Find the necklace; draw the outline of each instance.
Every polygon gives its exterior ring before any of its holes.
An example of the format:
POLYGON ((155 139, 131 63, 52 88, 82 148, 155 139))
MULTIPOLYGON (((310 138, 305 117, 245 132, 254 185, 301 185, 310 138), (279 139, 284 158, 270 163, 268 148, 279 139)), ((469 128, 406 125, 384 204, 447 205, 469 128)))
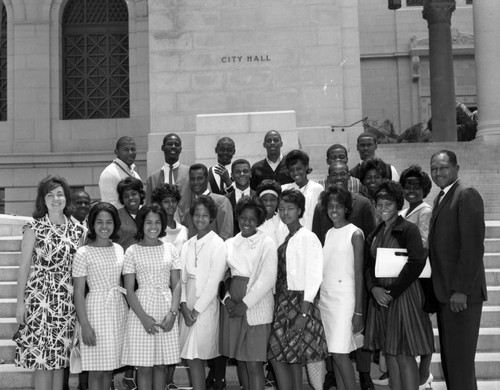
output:
POLYGON ((204 242, 199 249, 198 251, 196 247, 196 242, 195 244, 195 267, 197 267, 198 259, 198 255, 201 251, 202 250, 204 245, 206 244, 204 242))

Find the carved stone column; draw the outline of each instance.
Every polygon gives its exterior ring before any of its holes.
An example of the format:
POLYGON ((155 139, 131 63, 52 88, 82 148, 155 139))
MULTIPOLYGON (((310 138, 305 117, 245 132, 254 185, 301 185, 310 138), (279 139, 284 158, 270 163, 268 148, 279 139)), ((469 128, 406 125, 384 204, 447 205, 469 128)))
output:
POLYGON ((432 119, 433 141, 457 141, 457 136, 456 131, 455 94, 451 31, 451 17, 452 13, 455 9, 455 0, 425 0, 423 11, 423 18, 428 21, 429 37, 429 53, 432 119))
POLYGON ((498 68, 498 60, 500 57, 500 26, 498 22, 500 19, 500 1, 496 0, 481 0, 473 3, 475 51, 476 79, 479 121, 477 137, 489 143, 500 144, 500 112, 498 108, 498 103, 500 100, 500 72, 498 68))

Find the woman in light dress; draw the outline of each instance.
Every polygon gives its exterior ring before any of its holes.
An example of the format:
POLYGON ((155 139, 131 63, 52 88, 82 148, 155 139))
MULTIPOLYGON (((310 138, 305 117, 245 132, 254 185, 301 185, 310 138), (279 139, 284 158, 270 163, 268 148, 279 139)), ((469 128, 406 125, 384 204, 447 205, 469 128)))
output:
POLYGON ((263 203, 266 211, 265 221, 257 228, 270 236, 274 241, 277 247, 278 247, 282 244, 289 232, 287 227, 281 220, 277 212, 278 201, 281 194, 281 185, 276 181, 269 179, 264 179, 257 188, 256 193, 263 203))
POLYGON ((240 231, 236 236, 226 241, 228 256, 227 260, 230 271, 229 291, 224 299, 224 303, 221 324, 221 346, 220 351, 223 355, 238 360, 238 374, 244 389, 255 390, 264 390, 265 384, 263 365, 267 359, 267 342, 269 337, 274 307, 273 289, 276 281, 277 267, 277 249, 273 239, 256 228, 265 220, 266 210, 260 199, 244 196, 238 201, 235 210, 240 231))
POLYGON ((34 385, 36 390, 58 390, 63 388, 63 371, 69 364, 70 349, 75 327, 76 313, 73 301, 73 281, 71 275, 71 269, 75 252, 82 243, 86 228, 71 221, 69 209, 70 189, 65 179, 59 176, 50 175, 39 182, 33 215, 34 219, 25 225, 23 235, 17 287, 17 299, 16 318, 20 328, 13 338, 17 345, 15 359, 16 365, 34 371, 34 385))
POLYGON ((294 183, 284 184, 282 187, 282 191, 290 189, 297 189, 305 196, 305 208, 302 212, 302 216, 300 219, 300 224, 304 227, 311 231, 315 207, 319 201, 319 196, 324 189, 322 185, 316 182, 309 180, 308 176, 312 171, 309 165, 309 156, 301 150, 292 150, 285 156, 285 162, 289 172, 290 177, 294 180, 294 183))
POLYGON ((349 353, 357 348, 354 337, 363 330, 363 272, 364 236, 362 231, 353 224, 348 222, 347 218, 352 210, 352 197, 349 191, 341 187, 329 187, 321 196, 322 205, 334 225, 326 234, 323 250, 324 261, 323 266, 323 278, 320 291, 320 299, 319 304, 329 352, 333 354, 335 376, 338 390, 356 390, 356 383, 353 365, 349 357, 349 353))
POLYGON ((168 242, 174 245, 180 254, 183 244, 188 240, 188 229, 175 219, 176 214, 178 210, 178 206, 181 196, 178 186, 166 183, 153 190, 151 198, 153 203, 160 205, 165 210, 167 217, 167 222, 166 235, 160 238, 164 242, 168 242))
POLYGON ((223 278, 226 266, 226 247, 224 241, 215 232, 210 229, 210 224, 216 216, 217 208, 211 196, 200 195, 193 202, 190 212, 197 234, 190 239, 184 244, 181 252, 182 274, 182 295, 180 308, 183 318, 180 322, 180 338, 181 358, 188 360, 193 388, 197 390, 205 390, 205 380, 204 361, 220 356, 219 349, 219 319, 220 305, 217 295, 219 283, 223 278))
MULTIPOLYGON (((400 178, 400 183, 403 187, 405 199, 410 207, 401 211, 401 216, 410 222, 414 223, 419 228, 424 248, 428 250, 428 237, 430 220, 432 215, 432 207, 422 200, 427 197, 432 187, 432 183, 428 174, 424 172, 419 165, 412 165, 403 171, 400 178)), ((430 366, 432 358, 432 354, 428 354, 420 357, 419 370, 419 390, 424 390, 431 387, 433 376, 430 372, 430 366)), ((432 306, 433 299, 429 299, 432 294, 432 281, 426 277, 420 280, 426 298, 424 306, 424 310, 430 313, 435 313, 437 308, 432 306)))
POLYGON ((91 208, 88 218, 88 244, 78 249, 73 264, 74 292, 76 309, 80 326, 82 369, 89 372, 89 387, 93 390, 108 390, 112 385, 112 378, 113 370, 122 366, 121 361, 125 330, 127 311, 127 305, 123 294, 125 290, 121 287, 121 278, 124 252, 122 247, 110 240, 117 238, 120 225, 119 213, 114 206, 106 202, 100 202, 91 208), (87 282, 89 291, 85 298, 85 286, 87 282))
POLYGON ((178 252, 172 244, 163 242, 159 239, 165 232, 167 218, 164 209, 157 205, 141 207, 136 218, 138 230, 137 235, 138 243, 131 246, 126 250, 123 271, 125 285, 127 292, 127 300, 130 305, 122 363, 138 367, 138 388, 142 390, 164 390, 167 383, 166 370, 167 365, 177 364, 180 360, 179 355, 179 339, 177 317, 180 298, 180 262, 178 252), (134 291, 136 279, 138 283, 138 289, 134 291))

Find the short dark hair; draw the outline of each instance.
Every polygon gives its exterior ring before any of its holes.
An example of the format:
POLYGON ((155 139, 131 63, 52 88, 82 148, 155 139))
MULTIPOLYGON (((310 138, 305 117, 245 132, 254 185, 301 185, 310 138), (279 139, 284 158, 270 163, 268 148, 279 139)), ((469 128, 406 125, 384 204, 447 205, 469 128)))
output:
POLYGON ((197 163, 192 165, 189 168, 189 173, 191 173, 191 171, 202 170, 204 175, 204 176, 208 177, 208 169, 205 164, 197 163))
POLYGON ((366 132, 361 133, 357 138, 357 144, 359 144, 360 139, 365 138, 372 138, 377 145, 378 141, 377 138, 374 134, 364 131, 366 132))
POLYGON ((388 180, 384 180, 376 190, 374 198, 376 200, 381 199, 395 201, 398 210, 401 210, 404 204, 404 194, 403 189, 400 183, 394 181, 388 180))
POLYGON ((399 182, 404 189, 404 187, 408 178, 414 177, 418 180, 419 184, 423 191, 423 197, 425 198, 429 194, 432 187, 432 183, 430 178, 428 174, 422 170, 421 166, 417 164, 414 164, 402 171, 399 182))
POLYGON ((169 198, 175 198, 178 203, 181 198, 181 195, 178 186, 167 183, 163 183, 165 184, 160 185, 154 189, 151 196, 152 202, 160 204, 164 199, 169 198))
POLYGON ((256 190, 257 197, 258 195, 259 197, 262 192, 267 190, 271 190, 276 192, 278 197, 281 195, 282 189, 281 191, 281 186, 277 181, 270 179, 264 179, 258 186, 256 190))
POLYGON ((147 205, 140 208, 136 216, 135 220, 137 227, 137 232, 134 237, 138 241, 144 240, 144 225, 146 217, 150 213, 154 213, 159 215, 161 222, 161 231, 158 237, 162 237, 166 235, 167 220, 167 216, 165 210, 160 206, 156 204, 151 205, 147 205))
POLYGON ((326 212, 328 208, 328 203, 330 199, 335 198, 337 202, 344 206, 346 218, 349 216, 352 211, 352 196, 349 191, 342 187, 334 186, 330 186, 324 191, 320 195, 320 200, 322 209, 326 212))
POLYGON ((173 133, 168 133, 170 134, 166 134, 163 139, 162 144, 163 146, 167 142, 168 138, 172 137, 176 137, 180 142, 182 146, 182 141, 181 139, 177 134, 173 133))
POLYGON ((88 233, 87 237, 91 240, 95 240, 97 236, 95 230, 95 223, 97 216, 100 212, 105 212, 109 213, 112 217, 114 225, 113 231, 110 237, 111 240, 115 240, 119 238, 119 234, 118 233, 121 225, 121 221, 116 207, 111 204, 107 202, 99 202, 90 209, 88 220, 88 233))
POLYGON ((231 170, 233 171, 235 166, 239 164, 247 164, 250 168, 251 166, 251 165, 248 160, 244 159, 238 159, 234 161, 233 161, 231 165, 231 170))
POLYGON ((295 189, 287 189, 289 190, 284 190, 281 194, 279 201, 295 204, 299 209, 300 207, 301 211, 299 215, 300 219, 303 215, 305 211, 305 196, 299 190, 295 189))
POLYGON ((143 204, 145 197, 145 193, 142 181, 138 179, 133 177, 128 176, 123 179, 118 183, 117 188, 118 193, 119 201, 123 206, 124 202, 123 197, 125 191, 129 190, 133 190, 137 191, 140 195, 140 204, 143 204))
POLYGON ((66 217, 71 217, 71 197, 70 188, 65 178, 61 176, 57 175, 49 175, 43 179, 39 182, 37 192, 37 196, 35 202, 35 208, 33 214, 33 218, 42 218, 49 212, 45 203, 45 197, 49 192, 58 187, 62 187, 66 200, 66 205, 63 212, 66 217))
POLYGON ((432 159, 436 156, 440 154, 446 154, 449 158, 450 163, 454 166, 456 166, 458 163, 457 157, 455 153, 454 152, 449 150, 444 149, 434 153, 431 157, 431 162, 432 164, 432 159))
POLYGON ((218 210, 214 200, 208 195, 199 195, 192 203, 190 209, 190 215, 192 216, 194 215, 196 206, 201 205, 205 206, 209 212, 210 217, 210 221, 212 221, 216 218, 217 214, 217 210, 218 210))
POLYGON ((257 215, 258 225, 259 226, 264 222, 267 214, 266 209, 262 201, 257 197, 243 196, 237 203, 235 209, 235 214, 237 219, 245 209, 250 209, 255 211, 257 215))
POLYGON ((361 182, 363 182, 368 171, 375 169, 380 174, 383 179, 387 179, 387 165, 384 161, 379 158, 369 158, 361 163, 360 168, 360 173, 359 178, 361 182))
MULTIPOLYGON (((285 164, 288 168, 293 165, 300 161, 305 165, 309 166, 309 157, 306 153, 301 150, 296 149, 291 151, 286 155, 285 160, 285 164)), ((311 173, 312 169, 308 166, 307 174, 311 173)))
POLYGON ((121 137, 117 140, 115 149, 119 149, 124 143, 129 142, 135 142, 133 138, 129 136, 125 136, 121 137))
POLYGON ((334 144, 327 149, 326 154, 327 159, 329 157, 330 152, 336 149, 340 149, 344 150, 347 155, 348 152, 346 148, 346 147, 340 144, 334 144))

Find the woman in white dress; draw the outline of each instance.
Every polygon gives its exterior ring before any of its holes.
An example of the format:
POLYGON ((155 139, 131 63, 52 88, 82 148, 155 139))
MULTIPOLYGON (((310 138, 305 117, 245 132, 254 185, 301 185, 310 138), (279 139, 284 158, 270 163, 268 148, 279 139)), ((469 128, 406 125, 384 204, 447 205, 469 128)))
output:
POLYGON ((162 206, 166 213, 167 217, 167 222, 166 235, 160 238, 164 242, 168 242, 174 245, 180 254, 183 244, 188 240, 188 229, 184 226, 175 218, 178 211, 178 206, 181 196, 178 186, 166 183, 154 189, 151 198, 152 198, 152 202, 162 206))
POLYGON ((281 194, 281 185, 276 181, 269 179, 264 179, 257 188, 256 194, 262 201, 265 207, 266 211, 265 221, 257 228, 270 236, 274 241, 277 248, 283 243, 289 232, 287 227, 281 220, 277 212, 278 201, 281 194))
POLYGON ((319 196, 324 189, 322 185, 316 182, 309 180, 307 175, 312 172, 312 168, 309 167, 309 156, 301 150, 292 150, 286 155, 285 162, 289 172, 290 177, 294 180, 294 183, 285 184, 282 186, 282 190, 297 189, 303 194, 306 200, 303 215, 300 219, 300 224, 304 227, 311 231, 315 207, 319 201, 319 196))
POLYGON ((136 218, 138 230, 137 235, 138 243, 131 246, 126 250, 123 270, 124 282, 127 292, 127 300, 130 305, 122 363, 138 367, 138 388, 142 390, 164 390, 166 385, 166 366, 176 364, 180 361, 179 354, 179 340, 177 318, 180 296, 180 259, 177 251, 172 244, 162 242, 159 238, 165 234, 165 230, 167 218, 164 209, 157 205, 141 207, 136 218), (138 283, 138 289, 134 291, 136 278, 138 283))
POLYGON ((186 359, 190 369, 193 388, 197 390, 205 390, 205 381, 204 360, 212 359, 219 356, 219 301, 217 295, 219 282, 223 279, 226 266, 226 246, 223 240, 210 228, 210 223, 216 216, 217 208, 211 196, 200 195, 193 202, 190 211, 197 234, 185 243, 181 252, 182 276, 182 295, 180 308, 184 319, 180 321, 180 336, 181 358, 186 359))
POLYGON ((127 314, 127 305, 123 294, 125 290, 120 286, 124 252, 120 245, 110 241, 116 238, 120 227, 120 221, 117 209, 108 202, 100 202, 91 208, 88 219, 88 244, 78 249, 73 262, 74 296, 77 314, 81 328, 80 336, 81 346, 82 369, 89 372, 89 387, 94 390, 107 390, 111 387, 113 370, 122 366, 121 361, 127 314), (89 288, 89 292, 85 298, 85 286, 87 282, 89 288))
POLYGON ((333 354, 335 376, 338 390, 354 390, 356 386, 354 369, 349 357, 350 352, 357 349, 354 336, 363 330, 363 272, 364 236, 362 230, 347 221, 347 217, 352 210, 352 196, 346 189, 339 187, 330 187, 322 194, 321 201, 323 206, 334 225, 326 234, 323 250, 323 279, 321 284, 319 305, 329 352, 333 354))

